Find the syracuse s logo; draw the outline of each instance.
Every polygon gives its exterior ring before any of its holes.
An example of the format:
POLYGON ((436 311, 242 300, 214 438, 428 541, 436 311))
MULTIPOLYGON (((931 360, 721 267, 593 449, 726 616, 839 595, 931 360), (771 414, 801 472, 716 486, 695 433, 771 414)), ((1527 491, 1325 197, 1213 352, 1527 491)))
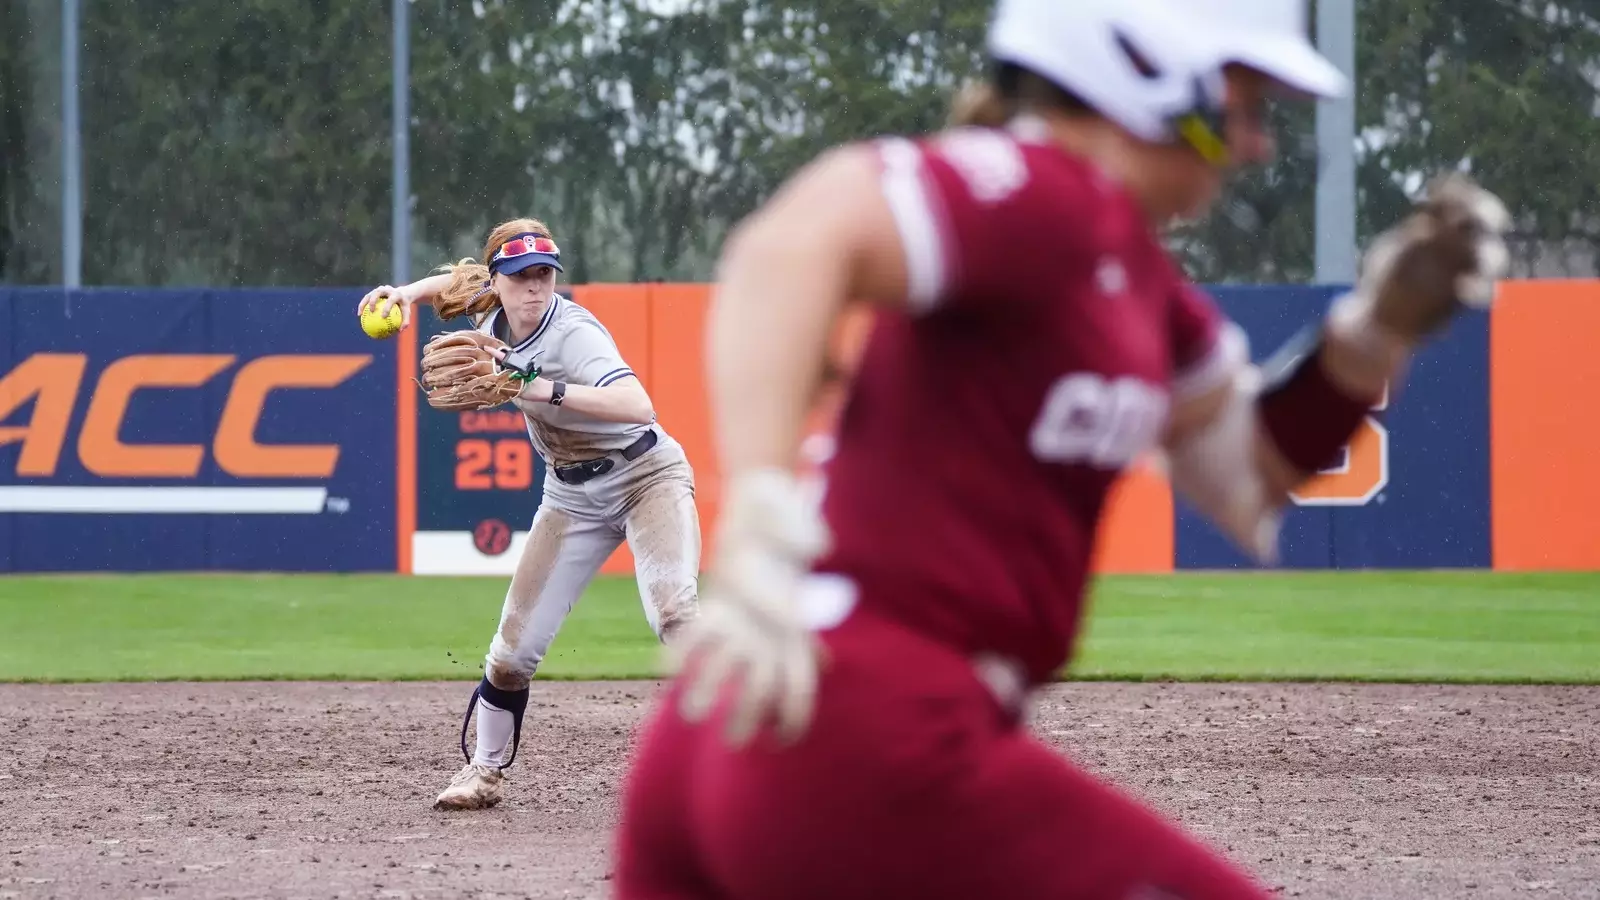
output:
MULTIPOLYGON (((1298 506, 1364 506, 1373 500, 1388 484, 1390 472, 1389 432, 1373 415, 1367 415, 1346 445, 1341 461, 1308 480, 1289 495, 1298 506)), ((1387 387, 1378 403, 1371 408, 1373 412, 1383 411, 1388 407, 1389 391, 1387 387)))

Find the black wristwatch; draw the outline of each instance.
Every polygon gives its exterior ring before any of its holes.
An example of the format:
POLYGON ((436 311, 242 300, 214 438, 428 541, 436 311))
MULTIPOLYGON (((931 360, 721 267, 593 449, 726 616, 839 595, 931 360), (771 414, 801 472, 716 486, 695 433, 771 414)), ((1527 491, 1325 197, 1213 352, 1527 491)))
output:
POLYGON ((551 396, 548 402, 554 406, 560 406, 563 401, 567 386, 566 382, 556 381, 552 385, 552 389, 551 396))

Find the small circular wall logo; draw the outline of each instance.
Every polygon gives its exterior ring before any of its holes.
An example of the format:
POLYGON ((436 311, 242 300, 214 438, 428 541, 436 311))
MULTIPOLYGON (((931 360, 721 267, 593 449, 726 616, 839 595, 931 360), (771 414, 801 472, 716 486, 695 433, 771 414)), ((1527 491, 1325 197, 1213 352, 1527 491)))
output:
POLYGON ((506 552, 511 543, 511 530, 506 523, 498 519, 486 519, 477 524, 473 531, 473 542, 476 549, 485 555, 496 556, 506 552))

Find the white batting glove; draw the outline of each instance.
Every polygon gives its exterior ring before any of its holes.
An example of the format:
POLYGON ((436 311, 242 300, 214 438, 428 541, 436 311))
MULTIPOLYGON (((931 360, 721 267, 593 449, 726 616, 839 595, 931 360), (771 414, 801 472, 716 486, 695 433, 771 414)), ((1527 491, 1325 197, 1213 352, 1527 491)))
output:
POLYGON ((1497 283, 1509 270, 1510 254, 1504 238, 1513 221, 1502 200, 1461 173, 1450 173, 1432 180, 1413 214, 1378 237, 1362 260, 1362 272, 1354 290, 1336 301, 1330 311, 1330 326, 1374 353, 1396 359, 1445 326, 1460 308, 1486 309, 1492 304, 1497 283))
POLYGON ((749 741, 769 717, 775 715, 779 734, 788 740, 799 736, 809 724, 817 687, 817 646, 796 605, 800 581, 809 573, 811 563, 828 547, 829 535, 810 491, 789 471, 766 469, 742 473, 729 481, 719 522, 715 558, 697 615, 667 652, 686 678, 679 711, 688 721, 704 721, 729 686, 734 692, 724 735, 730 745, 737 747, 749 741))

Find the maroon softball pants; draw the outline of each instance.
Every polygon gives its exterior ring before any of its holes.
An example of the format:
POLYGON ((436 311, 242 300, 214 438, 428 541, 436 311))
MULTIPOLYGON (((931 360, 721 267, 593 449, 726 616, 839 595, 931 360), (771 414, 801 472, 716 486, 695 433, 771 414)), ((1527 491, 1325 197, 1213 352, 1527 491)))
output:
POLYGON ((893 624, 859 612, 824 636, 828 652, 812 726, 798 743, 782 747, 767 735, 737 751, 719 741, 720 720, 692 726, 677 716, 675 686, 658 703, 639 738, 626 782, 617 843, 616 896, 621 900, 975 900, 1099 900, 1266 900, 1269 895, 1241 871, 1131 798, 1090 776, 1033 737, 984 685, 964 656, 893 624))

